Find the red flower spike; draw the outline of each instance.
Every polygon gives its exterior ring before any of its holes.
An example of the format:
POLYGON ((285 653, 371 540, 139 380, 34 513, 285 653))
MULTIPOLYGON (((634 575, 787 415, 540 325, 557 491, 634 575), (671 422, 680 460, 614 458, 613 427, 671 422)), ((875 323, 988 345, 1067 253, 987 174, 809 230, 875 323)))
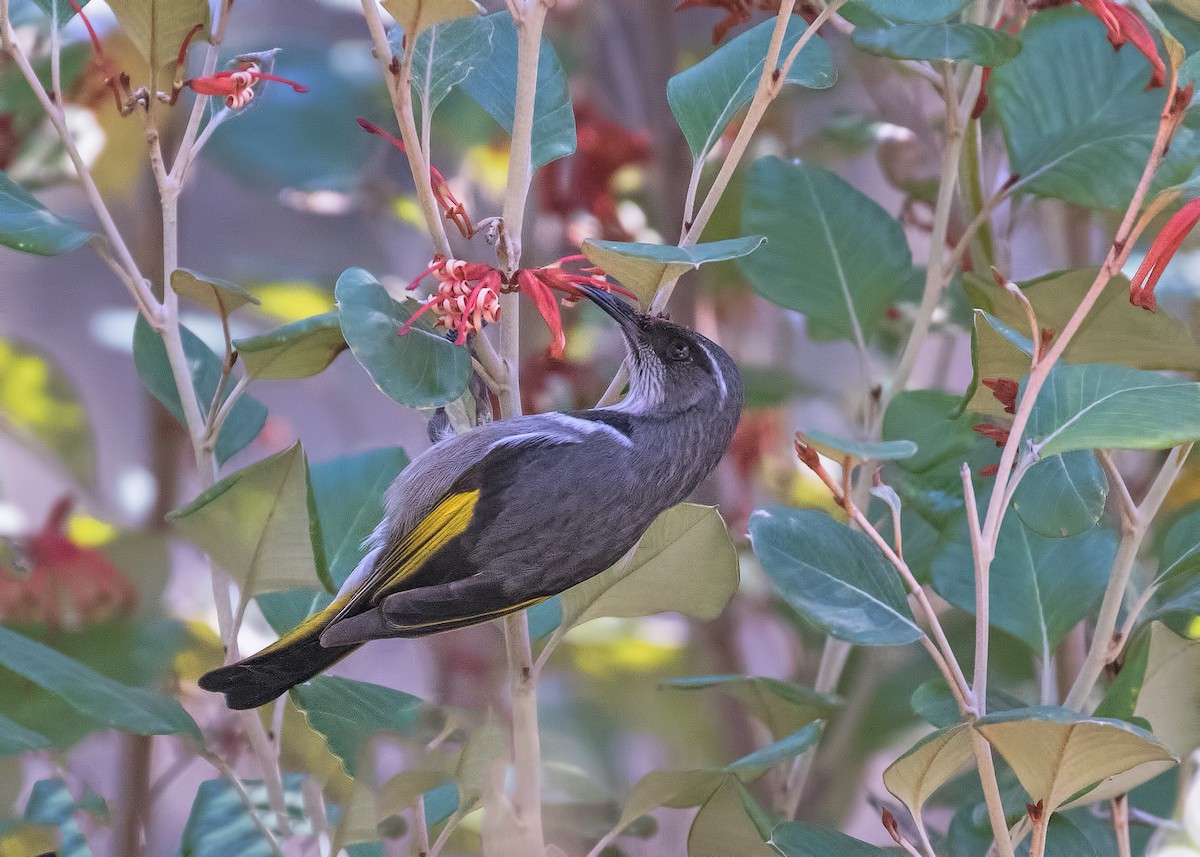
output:
POLYGON ((1116 51, 1129 41, 1147 58, 1152 68, 1152 75, 1145 89, 1159 88, 1165 85, 1166 73, 1165 66, 1152 36, 1145 24, 1131 9, 1112 0, 1079 0, 1080 4, 1102 22, 1106 29, 1108 39, 1116 51))
POLYGON ((1145 258, 1131 280, 1130 303, 1152 311, 1156 308, 1154 289, 1168 263, 1178 250, 1189 233, 1200 220, 1200 198, 1190 201, 1179 209, 1168 221, 1153 242, 1145 258))
POLYGON ((562 359, 565 352, 565 334, 563 330, 560 310, 550 287, 540 274, 544 274, 546 269, 527 270, 523 269, 517 272, 517 280, 520 290, 532 300, 551 332, 550 355, 555 359, 562 359))
POLYGON ((1005 413, 1014 414, 1019 386, 1015 380, 1003 378, 981 378, 981 383, 992 391, 993 395, 1004 407, 1005 413))
POLYGON ((994 441, 997 447, 1002 447, 1006 444, 1010 433, 1010 429, 990 423, 981 423, 973 426, 973 430, 985 437, 994 441))

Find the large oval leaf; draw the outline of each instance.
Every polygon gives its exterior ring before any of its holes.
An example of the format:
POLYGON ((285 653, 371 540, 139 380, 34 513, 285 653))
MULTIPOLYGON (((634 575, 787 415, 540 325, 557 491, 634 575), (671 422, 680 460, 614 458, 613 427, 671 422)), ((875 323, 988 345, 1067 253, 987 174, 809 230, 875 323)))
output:
POLYGON ((1123 721, 1100 718, 1086 718, 1068 709, 1047 706, 1000 713, 979 719, 974 726, 1007 761, 1034 803, 1043 800, 1046 813, 1076 803, 1072 799, 1087 790, 1080 803, 1089 803, 1127 791, 1176 764, 1176 758, 1149 733, 1123 721), (1120 790, 1111 793, 1106 782, 1119 777, 1120 790))
MULTIPOLYGON (((433 112, 455 87, 463 83, 477 67, 483 64, 491 54, 493 22, 489 17, 471 16, 434 26, 422 31, 415 44, 412 74, 414 93, 422 111, 433 112)), ((391 38, 394 52, 403 48, 396 43, 405 36, 393 31, 391 38)))
POLYGON ((685 690, 715 690, 737 699, 751 713, 766 725, 774 737, 781 738, 797 731, 818 719, 827 719, 841 707, 843 701, 837 697, 816 692, 808 687, 765 677, 754 677, 735 675, 717 675, 676 679, 664 683, 664 687, 685 690))
POLYGON ((335 291, 343 334, 353 353, 382 391, 399 403, 414 407, 438 407, 460 397, 465 390, 472 370, 469 352, 455 345, 439 334, 422 318, 403 336, 399 335, 400 328, 416 309, 414 301, 398 305, 372 275, 360 268, 350 268, 338 278, 335 291))
POLYGON ((207 0, 109 0, 109 5, 123 30, 146 60, 158 68, 174 62, 184 41, 195 25, 200 24, 203 28, 193 37, 197 40, 209 40, 210 8, 207 0))
POLYGON ((382 0, 382 5, 409 36, 422 33, 430 27, 464 17, 478 15, 483 9, 473 0, 382 0))
MULTIPOLYGON (((667 85, 667 99, 695 159, 702 160, 716 143, 732 120, 752 99, 762 73, 768 47, 775 24, 774 20, 768 20, 741 34, 698 63, 671 78, 667 85)), ((836 82, 837 73, 827 46, 819 36, 814 35, 801 51, 789 71, 787 81, 812 89, 827 89, 836 82)), ((780 54, 784 58, 807 29, 806 22, 794 16, 788 24, 780 54)))
POLYGON ((305 454, 300 443, 236 472, 217 483, 186 506, 167 515, 184 536, 206 552, 240 584, 244 601, 263 593, 310 586, 318 580, 331 589, 310 485, 305 454))
MULTIPOLYGON (((1131 48, 1114 52, 1100 21, 1080 8, 1048 9, 1032 17, 1022 32, 1023 52, 992 74, 988 91, 1004 132, 1013 173, 1020 175, 1018 187, 1035 195, 1054 197, 1092 208, 1124 208, 1141 175, 1157 130, 1166 89, 1143 91, 1151 74, 1146 58, 1131 48)), ((1191 133, 1182 128, 1183 137, 1176 137, 1163 177, 1169 183, 1182 180, 1188 171, 1185 141, 1191 133)))
MULTIPOLYGON (((1042 662, 1048 663, 1055 648, 1068 632, 1100 602, 1116 552, 1116 540, 1110 532, 1096 529, 1070 538, 1049 538, 1029 530, 1016 515, 1008 515, 1003 521, 990 576, 991 624, 1020 638, 1042 662)), ((965 537, 955 540, 933 563, 933 584, 939 595, 972 615, 975 608, 975 578, 970 546, 965 537)))
POLYGON ((756 511, 750 518, 750 535, 754 550, 769 578, 789 605, 834 637, 861 645, 900 645, 913 642, 924 636, 911 613, 897 573, 866 535, 849 529, 822 512, 779 507, 756 511))
POLYGON ((1156 581, 1165 582, 1193 575, 1200 569, 1200 505, 1174 521, 1164 538, 1160 555, 1160 563, 1156 581))
POLYGON ((15 756, 27 751, 48 748, 52 746, 52 742, 44 736, 15 722, 7 717, 0 715, 0 757, 15 756))
POLYGON ((861 841, 834 830, 806 822, 793 821, 780 824, 773 829, 769 843, 784 857, 890 857, 891 851, 861 841))
POLYGON ((742 204, 742 225, 744 232, 767 236, 768 244, 737 263, 758 292, 776 304, 801 312, 834 335, 865 343, 914 275, 911 254, 901 225, 879 205, 833 173, 814 165, 799 162, 789 163, 770 156, 753 164, 742 204))
POLYGON ((864 7, 877 15, 893 21, 924 23, 942 21, 962 10, 972 0, 850 0, 849 7, 859 6, 864 7))
POLYGON ((1039 395, 1030 417, 1027 434, 1034 450, 1043 457, 1079 449, 1161 449, 1200 439, 1200 384, 1146 371, 1105 364, 1061 365, 1056 365, 1039 395))

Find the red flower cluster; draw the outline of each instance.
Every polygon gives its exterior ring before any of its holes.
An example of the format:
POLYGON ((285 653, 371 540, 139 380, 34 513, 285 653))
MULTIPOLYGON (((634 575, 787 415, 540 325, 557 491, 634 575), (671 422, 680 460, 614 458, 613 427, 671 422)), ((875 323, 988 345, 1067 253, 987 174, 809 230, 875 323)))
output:
POLYGON ((225 70, 209 76, 187 80, 183 83, 200 95, 213 96, 223 96, 227 107, 233 109, 245 107, 254 97, 254 87, 259 81, 266 80, 286 84, 299 93, 309 92, 308 88, 296 82, 261 71, 258 64, 249 60, 240 60, 236 70, 225 70))
POLYGON ((1130 41, 1149 61, 1152 68, 1152 74, 1146 90, 1164 86, 1166 79, 1165 66, 1152 36, 1145 24, 1132 9, 1113 0, 1079 0, 1080 4, 1100 20, 1106 28, 1108 39, 1115 50, 1130 41))
POLYGON ((610 282, 598 268, 586 268, 578 272, 566 269, 562 265, 585 258, 577 255, 561 259, 551 265, 530 269, 519 269, 512 278, 505 278, 500 270, 487 264, 447 258, 436 255, 431 266, 409 285, 414 289, 426 276, 433 274, 439 282, 434 294, 401 327, 399 335, 407 334, 418 317, 430 309, 437 318, 435 325, 456 331, 455 345, 465 345, 469 334, 479 332, 486 324, 497 321, 500 315, 499 294, 521 291, 531 299, 546 322, 552 334, 550 353, 557 360, 564 356, 565 336, 555 291, 563 293, 567 302, 583 297, 578 286, 589 285, 609 291, 615 290, 632 297, 631 293, 610 282))
POLYGON ((1145 258, 1131 280, 1130 303, 1153 312, 1157 308, 1154 290, 1165 268, 1182 244, 1184 240, 1200 219, 1200 199, 1194 199, 1185 204, 1171 217, 1155 239, 1145 258))
POLYGON ((1015 414, 1015 410, 1019 388, 1017 381, 1005 378, 983 378, 980 382, 992 391, 993 395, 1003 405, 1005 413, 1015 414))
POLYGON ((137 605, 137 590, 101 551, 76 544, 65 535, 64 528, 73 503, 70 498, 63 498, 55 504, 43 529, 29 540, 28 548, 33 564, 33 570, 24 577, 0 566, 0 622, 13 623, 47 624, 52 627, 77 627, 131 614, 137 605))

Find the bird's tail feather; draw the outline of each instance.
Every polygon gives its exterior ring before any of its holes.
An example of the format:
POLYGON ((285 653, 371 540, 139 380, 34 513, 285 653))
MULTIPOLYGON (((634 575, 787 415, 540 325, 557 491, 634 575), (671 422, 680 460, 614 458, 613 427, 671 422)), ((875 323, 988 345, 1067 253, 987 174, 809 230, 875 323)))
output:
POLYGON ((227 707, 238 710, 254 708, 274 700, 294 686, 324 671, 356 649, 357 645, 323 647, 320 642, 320 634, 343 605, 341 598, 324 610, 308 618, 296 628, 259 653, 243 660, 208 672, 199 679, 199 686, 206 690, 225 694, 227 707))

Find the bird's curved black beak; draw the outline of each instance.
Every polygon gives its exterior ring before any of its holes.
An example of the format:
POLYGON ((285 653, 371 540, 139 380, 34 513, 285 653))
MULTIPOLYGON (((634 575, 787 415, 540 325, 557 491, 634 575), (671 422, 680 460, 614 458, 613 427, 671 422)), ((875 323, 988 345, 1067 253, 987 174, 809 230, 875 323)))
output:
POLYGON ((594 286, 584 284, 579 286, 580 291, 620 325, 622 331, 631 343, 636 342, 640 331, 637 321, 638 313, 632 306, 609 292, 594 286))

